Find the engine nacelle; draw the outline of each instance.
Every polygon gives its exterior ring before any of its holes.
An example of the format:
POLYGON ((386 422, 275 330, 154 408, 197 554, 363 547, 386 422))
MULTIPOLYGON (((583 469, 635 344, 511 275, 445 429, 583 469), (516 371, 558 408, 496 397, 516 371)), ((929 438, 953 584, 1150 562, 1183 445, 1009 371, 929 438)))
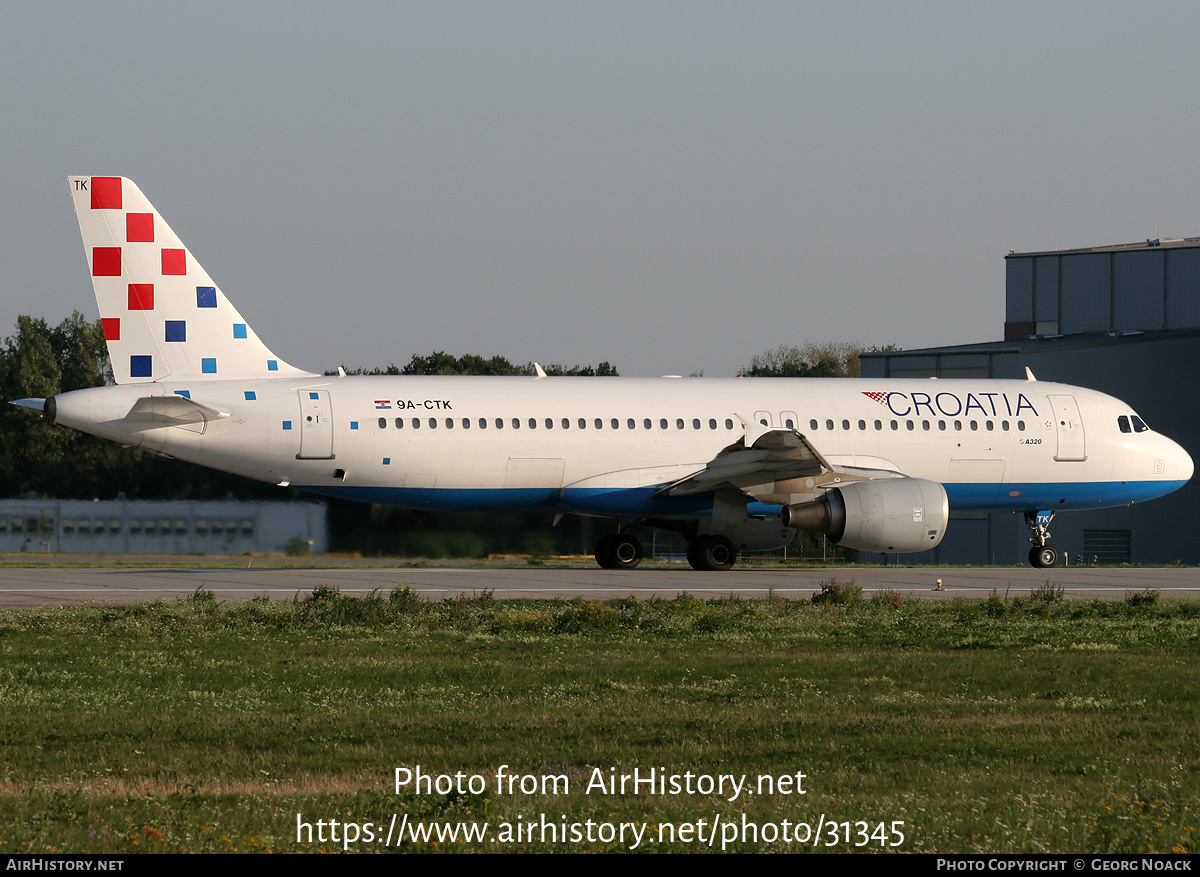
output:
POLYGON ((829 489, 819 500, 785 507, 780 518, 784 526, 827 534, 835 544, 866 551, 903 553, 921 551, 937 547, 944 535, 949 516, 948 497, 941 483, 918 478, 902 477, 851 482, 829 489))

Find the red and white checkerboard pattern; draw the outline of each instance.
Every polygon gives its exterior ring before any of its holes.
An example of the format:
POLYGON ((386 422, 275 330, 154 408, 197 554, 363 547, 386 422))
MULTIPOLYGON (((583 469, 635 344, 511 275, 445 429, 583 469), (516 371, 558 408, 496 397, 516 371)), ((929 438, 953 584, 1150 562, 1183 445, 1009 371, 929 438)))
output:
POLYGON ((303 374, 282 362, 264 345, 135 184, 127 178, 106 176, 73 176, 69 182, 117 383, 276 377, 303 374))

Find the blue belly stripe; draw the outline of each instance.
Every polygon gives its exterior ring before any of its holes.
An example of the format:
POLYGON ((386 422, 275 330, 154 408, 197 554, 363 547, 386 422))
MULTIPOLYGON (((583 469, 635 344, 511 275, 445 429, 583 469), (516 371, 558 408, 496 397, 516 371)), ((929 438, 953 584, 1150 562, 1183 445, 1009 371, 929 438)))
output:
MULTIPOLYGON (((711 513, 712 494, 670 497, 656 495, 659 487, 566 489, 562 491, 550 488, 484 489, 454 488, 418 488, 344 485, 314 486, 293 485, 298 489, 339 498, 414 509, 445 510, 510 509, 517 510, 555 510, 624 517, 681 516, 702 516, 711 513)), ((1113 482, 1026 484, 944 484, 952 511, 1019 511, 1049 509, 1092 509, 1116 507, 1147 501, 1173 492, 1187 483, 1179 481, 1143 481, 1139 482, 1113 482)), ((747 505, 749 514, 778 514, 780 507, 751 502, 747 505)))

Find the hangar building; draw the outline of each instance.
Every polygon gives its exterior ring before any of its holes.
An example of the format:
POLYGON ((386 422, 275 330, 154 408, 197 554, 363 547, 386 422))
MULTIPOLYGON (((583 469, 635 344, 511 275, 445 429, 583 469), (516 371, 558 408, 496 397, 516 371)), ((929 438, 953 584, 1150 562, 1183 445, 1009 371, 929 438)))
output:
MULTIPOLYGON (((1004 341, 909 351, 863 354, 863 377, 998 378, 1024 380, 1026 366, 1041 380, 1078 385, 1106 392, 1130 404, 1148 425, 1180 443, 1195 459, 1200 460, 1200 408, 1190 396, 1189 381, 1200 375, 1200 238, 1150 240, 1132 244, 1032 253, 1010 253, 1006 258, 1006 310, 1004 341)), ((1167 497, 1125 508, 1061 513, 1053 520, 1051 542, 1072 565, 1078 562, 1200 563, 1200 542, 1192 533, 1192 516, 1200 503, 1200 483, 1193 482, 1167 497)), ((907 563, 1022 563, 1029 549, 1029 531, 1020 513, 956 513, 939 548, 903 558, 907 563)))

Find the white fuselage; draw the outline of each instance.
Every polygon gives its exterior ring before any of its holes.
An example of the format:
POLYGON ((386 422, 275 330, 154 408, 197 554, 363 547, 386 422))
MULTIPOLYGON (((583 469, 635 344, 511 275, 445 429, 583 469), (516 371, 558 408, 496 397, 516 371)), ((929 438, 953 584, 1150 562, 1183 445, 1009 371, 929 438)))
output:
POLYGON ((57 396, 56 422, 153 451, 242 475, 331 495, 417 508, 544 508, 625 518, 696 516, 711 508, 711 496, 662 496, 661 489, 700 470, 756 423, 796 429, 835 467, 895 472, 944 484, 953 509, 1033 511, 1111 507, 1150 499, 1180 488, 1192 474, 1192 459, 1176 443, 1152 430, 1128 428, 1134 410, 1120 400, 1094 391, 1047 382, 974 380, 408 377, 315 377, 146 383, 79 391, 57 396), (229 416, 186 425, 132 424, 123 418, 138 398, 180 392, 229 416))

